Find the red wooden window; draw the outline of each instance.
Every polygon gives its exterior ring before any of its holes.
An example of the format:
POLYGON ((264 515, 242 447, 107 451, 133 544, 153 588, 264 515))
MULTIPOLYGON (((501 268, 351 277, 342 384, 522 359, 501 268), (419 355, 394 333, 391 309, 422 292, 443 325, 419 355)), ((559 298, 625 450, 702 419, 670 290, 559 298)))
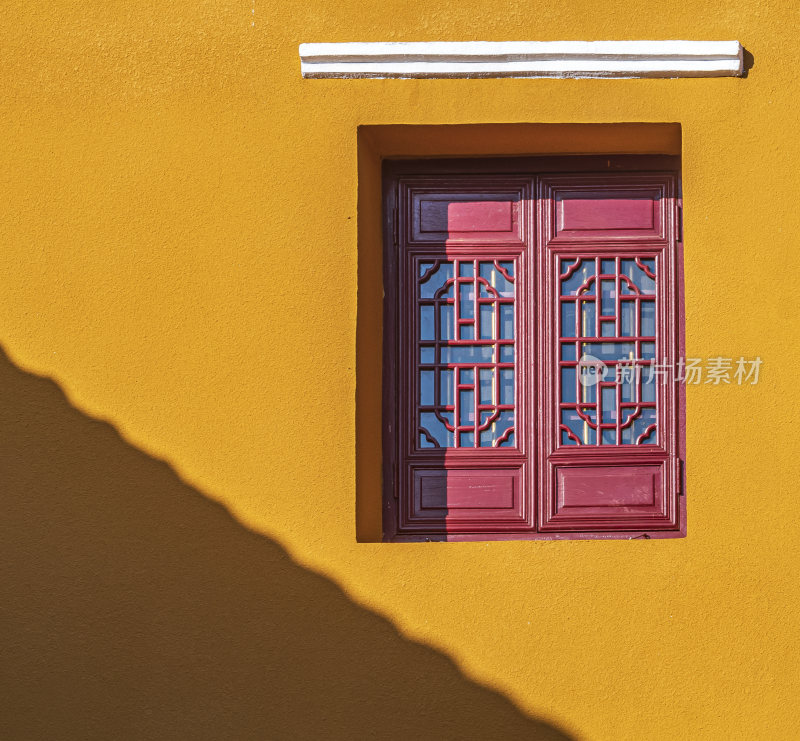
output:
POLYGON ((385 243, 384 426, 385 535, 394 540, 447 540, 576 537, 674 537, 685 532, 680 482, 682 398, 675 380, 651 373, 656 362, 662 370, 677 362, 682 343, 679 293, 678 172, 674 158, 621 158, 528 159, 488 162, 388 163, 385 174, 386 236, 385 243))

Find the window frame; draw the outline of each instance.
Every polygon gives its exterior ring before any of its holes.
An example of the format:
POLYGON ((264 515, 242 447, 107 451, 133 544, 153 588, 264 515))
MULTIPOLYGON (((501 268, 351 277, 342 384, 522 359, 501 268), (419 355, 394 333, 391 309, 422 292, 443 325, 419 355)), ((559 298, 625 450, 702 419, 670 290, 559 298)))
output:
MULTIPOLYGON (((601 182, 611 174, 626 173, 631 179, 666 178, 674 184, 664 211, 664 229, 669 244, 663 252, 669 256, 669 275, 664 278, 664 308, 658 312, 660 341, 670 343, 673 358, 683 357, 684 349, 680 157, 670 155, 558 156, 408 160, 384 160, 383 167, 384 244, 383 425, 383 483, 384 541, 455 541, 652 538, 683 537, 686 532, 684 479, 685 441, 685 386, 672 383, 670 403, 659 402, 659 415, 672 415, 664 433, 675 433, 665 446, 663 495, 669 506, 670 529, 648 528, 646 518, 619 529, 605 530, 554 523, 555 463, 568 467, 634 464, 643 460, 641 451, 620 447, 590 451, 550 450, 556 384, 552 373, 553 301, 544 299, 554 260, 542 238, 548 222, 546 188, 579 175, 601 182), (412 496, 407 458, 399 446, 411 442, 405 419, 414 406, 403 397, 413 385, 408 376, 413 370, 401 362, 414 341, 403 313, 415 301, 401 295, 405 267, 399 246, 406 241, 403 233, 409 214, 400 214, 401 204, 408 204, 400 191, 417 177, 429 184, 469 174, 509 190, 519 187, 522 194, 520 209, 525 245, 520 254, 522 266, 518 303, 516 338, 526 338, 517 360, 517 388, 528 392, 517 391, 517 413, 526 432, 518 435, 520 452, 527 457, 522 479, 525 525, 518 521, 509 531, 497 530, 492 523, 486 529, 433 531, 403 527, 402 509, 412 496), (535 300, 541 302, 536 314, 546 314, 546 320, 532 318, 535 300), (546 370, 533 356, 546 361, 546 370)), ((470 454, 455 453, 465 467, 485 465, 485 448, 470 454)), ((501 453, 493 457, 493 467, 520 460, 519 455, 501 453)))

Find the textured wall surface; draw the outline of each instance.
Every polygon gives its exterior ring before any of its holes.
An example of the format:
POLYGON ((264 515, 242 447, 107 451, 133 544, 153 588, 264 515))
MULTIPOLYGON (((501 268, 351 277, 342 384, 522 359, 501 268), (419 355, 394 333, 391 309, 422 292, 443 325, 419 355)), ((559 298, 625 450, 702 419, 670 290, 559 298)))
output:
MULTIPOLYGON (((2 718, 6 738, 181 738, 404 737, 419 723, 434 737, 507 737, 604 739, 797 739, 799 551, 796 432, 798 168, 797 8, 783 2, 541 2, 364 0, 315 3, 242 1, 5 2, 0 37, 0 343, 3 349, 0 472, 2 718), (374 166, 359 162, 358 125, 516 123, 676 122, 681 125, 685 214, 686 339, 688 356, 762 356, 759 385, 688 387, 688 538, 646 542, 514 542, 396 545, 357 541, 356 510, 366 539, 375 533, 377 439, 356 438, 357 381, 360 432, 374 431, 375 349, 380 341, 375 262, 374 213, 357 214, 359 189, 380 187, 374 166), (301 79, 296 45, 312 41, 696 38, 740 40, 755 60, 747 79, 352 81, 301 79)), ((400 147, 405 153, 491 153, 508 142, 413 139, 400 147)), ((546 151, 534 132, 510 151, 546 151)))

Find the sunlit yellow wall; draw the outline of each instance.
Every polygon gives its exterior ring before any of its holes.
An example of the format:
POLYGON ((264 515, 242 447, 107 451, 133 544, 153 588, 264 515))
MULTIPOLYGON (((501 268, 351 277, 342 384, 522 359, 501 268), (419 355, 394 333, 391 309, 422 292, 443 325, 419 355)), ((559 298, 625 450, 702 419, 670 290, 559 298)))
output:
MULTIPOLYGON (((1 117, 0 222, 0 343, 17 366, 53 378, 84 413, 111 421, 130 443, 171 464, 194 487, 222 503, 242 524, 281 543, 300 563, 341 585, 354 601, 390 619, 400 631, 451 656, 466 675, 509 696, 520 708, 582 739, 797 738, 799 539, 796 411, 798 403, 798 123, 797 10, 789 2, 542 2, 363 0, 267 2, 263 0, 83 2, 5 3, 0 34, 1 117), (508 123, 676 122, 681 124, 685 213, 686 339, 688 356, 762 357, 762 378, 757 386, 688 387, 688 538, 645 542, 512 542, 398 545, 356 541, 356 385, 374 385, 376 369, 356 353, 358 303, 380 287, 358 284, 358 125, 508 123), (318 81, 301 79, 296 45, 309 41, 461 40, 472 39, 739 39, 754 57, 747 79, 649 80, 318 81)), ((359 488, 360 527, 375 529, 368 508, 376 472, 365 465, 359 488)), ((358 331, 368 341, 380 321, 374 315, 358 331)), ((380 250, 362 224, 361 250, 380 250)), ((539 152, 534 135, 523 153, 539 152)))

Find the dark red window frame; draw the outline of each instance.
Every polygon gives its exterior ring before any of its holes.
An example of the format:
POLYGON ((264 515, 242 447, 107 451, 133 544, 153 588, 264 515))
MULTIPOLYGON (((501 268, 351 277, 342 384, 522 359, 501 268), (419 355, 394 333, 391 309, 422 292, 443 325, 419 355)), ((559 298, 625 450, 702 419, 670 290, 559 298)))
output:
POLYGON ((647 388, 641 380, 651 364, 672 365, 683 355, 682 252, 679 158, 668 156, 576 156, 457 160, 393 161, 384 162, 384 537, 396 541, 594 538, 660 538, 685 536, 684 451, 684 388, 672 379, 647 388), (579 356, 597 354, 607 361, 609 373, 617 372, 618 354, 631 358, 624 387, 605 379, 592 388, 576 383, 579 356))

